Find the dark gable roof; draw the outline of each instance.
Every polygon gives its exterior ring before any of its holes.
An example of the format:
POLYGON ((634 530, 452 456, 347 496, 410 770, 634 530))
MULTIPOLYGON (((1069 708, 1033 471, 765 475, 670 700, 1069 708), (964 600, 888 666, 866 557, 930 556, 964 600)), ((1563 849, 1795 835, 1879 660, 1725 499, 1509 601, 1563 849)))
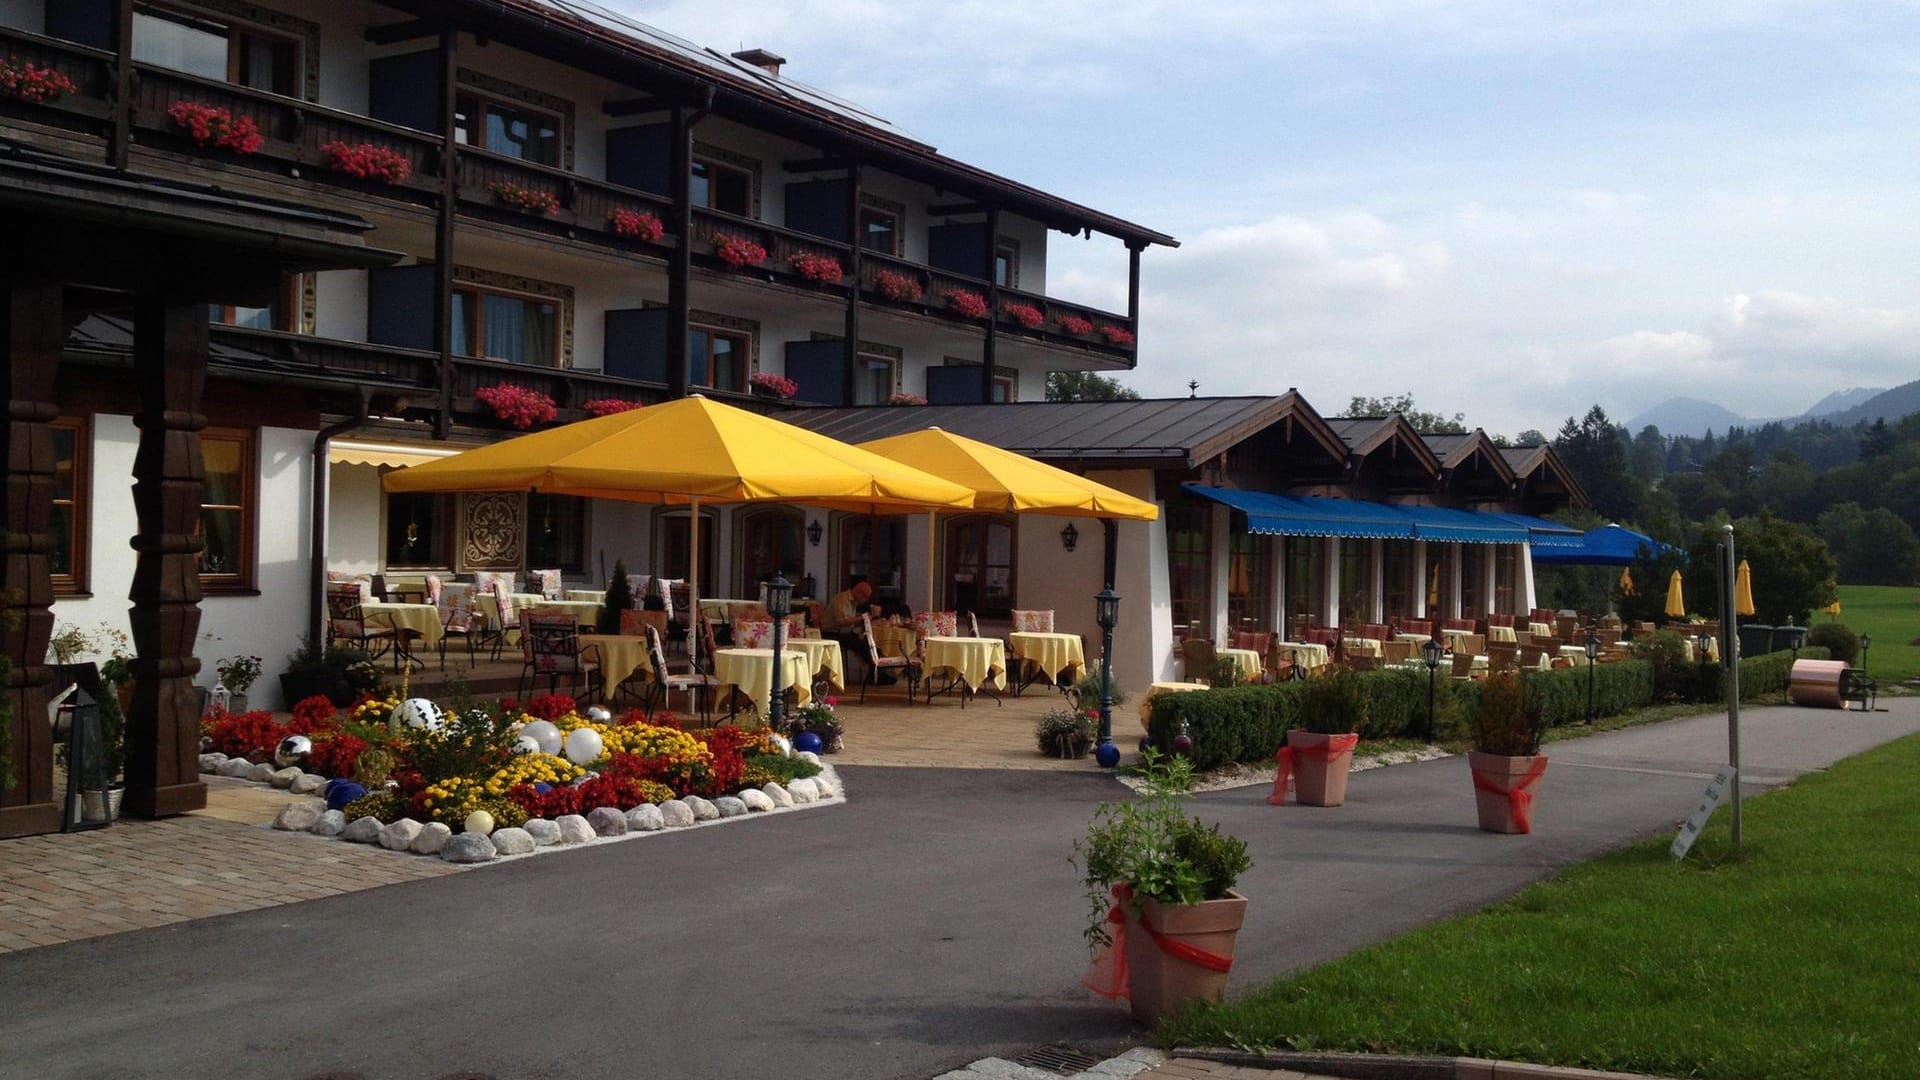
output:
POLYGON ((1039 402, 981 405, 863 407, 789 410, 779 418, 851 444, 934 427, 1044 460, 1088 464, 1141 465, 1176 464, 1191 468, 1295 412, 1297 396, 1199 398, 1093 402, 1039 402))
POLYGON ((1500 447, 1480 429, 1465 433, 1424 434, 1422 437, 1445 469, 1451 470, 1466 464, 1476 452, 1484 452, 1488 460, 1506 482, 1511 483, 1517 478, 1500 447))
POLYGON ((1361 457, 1369 455, 1398 435, 1421 458, 1424 465, 1437 475, 1441 466, 1441 460, 1429 446, 1425 438, 1398 413, 1385 416, 1328 418, 1325 423, 1344 441, 1350 452, 1361 457))
POLYGON ((1549 468, 1567 489, 1574 505, 1586 507, 1588 502, 1583 488, 1548 443, 1533 446, 1500 448, 1500 456, 1519 479, 1525 479, 1541 468, 1549 468))

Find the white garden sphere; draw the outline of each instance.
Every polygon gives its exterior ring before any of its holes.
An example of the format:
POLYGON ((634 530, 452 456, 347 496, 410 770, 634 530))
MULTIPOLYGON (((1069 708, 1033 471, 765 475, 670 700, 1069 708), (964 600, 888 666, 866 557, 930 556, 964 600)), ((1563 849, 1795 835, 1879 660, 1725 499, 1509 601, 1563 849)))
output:
POLYGON ((410 728, 433 730, 438 730, 446 724, 445 712, 433 700, 422 698, 412 698, 403 702, 396 711, 395 715, 399 722, 410 728))
POLYGON ((612 720, 612 714, 606 707, 596 705, 591 707, 587 711, 588 720, 598 723, 604 723, 612 720))
POLYGON ((465 819, 463 825, 465 832, 480 835, 490 835, 494 828, 495 824, 493 817, 489 812, 482 810, 476 810, 468 815, 465 819))
POLYGON ((793 750, 791 742, 786 736, 778 734, 770 735, 770 740, 783 757, 793 757, 793 750))
POLYGON ((522 734, 517 736, 511 748, 511 752, 516 755, 542 752, 540 743, 530 735, 522 734))
POLYGON ((604 752, 604 740, 598 732, 590 728, 576 728, 565 737, 565 756, 571 762, 577 765, 585 766, 599 759, 604 752))
POLYGON ((549 721, 539 720, 527 724, 522 730, 522 736, 531 738, 536 742, 539 752, 551 755, 559 754, 562 744, 562 737, 558 728, 549 721))

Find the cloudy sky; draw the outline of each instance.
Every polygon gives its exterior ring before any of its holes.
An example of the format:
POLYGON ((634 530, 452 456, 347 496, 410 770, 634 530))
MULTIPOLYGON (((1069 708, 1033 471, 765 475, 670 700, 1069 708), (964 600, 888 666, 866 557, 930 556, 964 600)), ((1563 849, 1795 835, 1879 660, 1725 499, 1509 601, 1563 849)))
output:
MULTIPOLYGON (((1355 394, 1415 393, 1418 402, 1496 432, 1548 429, 1597 401, 1620 420, 1677 393, 1714 400, 1747 415, 1796 414, 1831 390, 1920 379, 1920 8, 1912 3, 1578 3, 1406 0, 1318 3, 1289 0, 611 0, 659 27, 719 48, 766 47, 789 58, 788 74, 860 101, 957 157, 1177 236, 1184 246, 1145 255, 1141 365, 1124 380, 1146 394, 1237 393, 1300 389, 1327 413, 1355 394)), ((1050 292, 1123 310, 1126 260, 1117 243, 1056 236, 1050 246, 1050 292)))

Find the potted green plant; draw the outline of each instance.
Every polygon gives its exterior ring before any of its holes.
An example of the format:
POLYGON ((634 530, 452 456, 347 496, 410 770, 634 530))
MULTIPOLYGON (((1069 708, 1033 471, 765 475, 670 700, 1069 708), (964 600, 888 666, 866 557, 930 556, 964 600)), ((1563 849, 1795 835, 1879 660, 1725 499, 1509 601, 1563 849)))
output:
POLYGON ((1357 675, 1343 669, 1311 680, 1305 685, 1301 710, 1302 726, 1288 730, 1286 746, 1278 754, 1280 771, 1270 803, 1284 803, 1285 780, 1291 771, 1295 796, 1300 805, 1337 806, 1344 804, 1354 747, 1367 714, 1364 693, 1357 675))
POLYGON ((616 559, 614 569, 603 597, 603 603, 597 617, 596 630, 603 635, 618 635, 621 631, 621 613, 634 605, 632 591, 624 559, 616 559))
POLYGON ((1472 748, 1467 755, 1473 779, 1479 828, 1495 833, 1520 834, 1531 833, 1531 807, 1535 789, 1547 768, 1548 758, 1540 752, 1543 733, 1538 723, 1526 714, 1523 679, 1515 673, 1498 673, 1482 684, 1479 707, 1472 725, 1472 748))
POLYGON ((1053 709, 1044 714, 1036 724, 1035 735, 1041 753, 1065 759, 1084 757, 1092 747, 1097 736, 1098 713, 1094 710, 1053 709))
POLYGON ((352 704, 361 693, 376 694, 381 688, 382 678, 378 668, 364 650, 316 644, 303 637, 301 646, 287 657, 287 670, 279 676, 283 697, 288 707, 313 696, 324 695, 338 707, 344 708, 352 704))
POLYGON ((1139 800, 1101 805, 1084 838, 1075 842, 1072 863, 1080 870, 1091 913, 1086 935, 1095 957, 1084 983, 1107 997, 1127 997, 1135 1020, 1150 1025, 1193 1001, 1223 1001, 1237 935, 1244 921, 1247 899, 1232 888, 1251 864, 1245 843, 1187 814, 1182 801, 1192 784, 1192 761, 1147 749, 1141 774, 1146 786, 1139 800))
POLYGON ((262 658, 243 654, 221 660, 216 669, 219 682, 228 692, 229 698, 228 711, 236 714, 248 712, 247 692, 262 674, 262 658))

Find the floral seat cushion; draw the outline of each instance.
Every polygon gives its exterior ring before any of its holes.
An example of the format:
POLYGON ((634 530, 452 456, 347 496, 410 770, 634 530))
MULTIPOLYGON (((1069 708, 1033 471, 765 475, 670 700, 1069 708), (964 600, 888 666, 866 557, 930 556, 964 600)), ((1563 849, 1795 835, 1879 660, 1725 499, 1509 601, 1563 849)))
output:
POLYGON ((733 622, 733 642, 735 647, 744 648, 771 648, 773 641, 773 631, 774 625, 770 620, 738 619, 733 622))
POLYGON ((1013 631, 1027 633, 1051 633, 1054 629, 1054 611, 1050 609, 1044 610, 1030 610, 1014 609, 1011 614, 1013 631))

